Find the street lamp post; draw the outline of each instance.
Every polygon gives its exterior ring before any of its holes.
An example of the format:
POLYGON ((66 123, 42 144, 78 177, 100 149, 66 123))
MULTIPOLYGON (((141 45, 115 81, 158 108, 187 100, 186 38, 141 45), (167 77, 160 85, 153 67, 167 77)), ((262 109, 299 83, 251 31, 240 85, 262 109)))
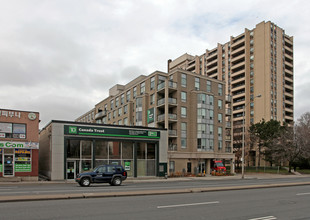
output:
MULTIPOLYGON (((248 102, 248 104, 247 102, 245 106, 244 104, 243 111, 243 119, 242 126, 243 124, 242 140, 242 179, 244 179, 244 174, 245 158, 245 110, 247 106, 250 102, 248 102)), ((253 99, 261 97, 260 93, 259 95, 255 96, 253 99)))

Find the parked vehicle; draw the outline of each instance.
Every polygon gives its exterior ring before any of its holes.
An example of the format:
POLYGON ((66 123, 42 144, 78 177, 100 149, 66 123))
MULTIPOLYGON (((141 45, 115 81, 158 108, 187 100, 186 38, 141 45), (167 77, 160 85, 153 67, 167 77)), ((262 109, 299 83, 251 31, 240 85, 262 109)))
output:
POLYGON ((213 170, 220 173, 226 173, 226 167, 224 166, 222 161, 220 160, 215 160, 214 163, 212 170, 213 170))
POLYGON ((97 167, 92 171, 86 172, 78 174, 76 179, 75 180, 79 185, 84 187, 88 186, 92 183, 109 183, 110 185, 117 186, 121 185, 123 181, 127 179, 127 172, 122 166, 118 165, 102 165, 97 167))

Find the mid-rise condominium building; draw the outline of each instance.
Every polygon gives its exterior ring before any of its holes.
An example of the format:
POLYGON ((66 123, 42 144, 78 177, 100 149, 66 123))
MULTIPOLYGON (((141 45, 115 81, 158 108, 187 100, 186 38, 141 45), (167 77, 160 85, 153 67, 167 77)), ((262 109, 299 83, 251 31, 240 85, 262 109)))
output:
MULTIPOLYGON (((98 103, 95 107, 95 119, 97 124, 107 124, 164 128, 168 130, 168 168, 169 174, 180 173, 210 173, 215 159, 220 159, 225 161, 227 165, 232 165, 234 160, 234 155, 232 151, 230 122, 226 116, 231 114, 231 109, 225 109, 226 103, 231 101, 225 94, 225 84, 223 81, 200 75, 187 71, 178 69, 170 72, 169 74, 157 71, 147 76, 142 75, 125 85, 116 85, 109 90, 109 97, 98 103)), ((234 172, 233 165, 231 171, 234 172)))
MULTIPOLYGON (((242 33, 235 37, 231 37, 227 43, 219 44, 213 49, 207 49, 205 53, 199 56, 194 56, 186 54, 174 60, 168 60, 168 73, 172 72, 177 69, 181 69, 212 78, 225 83, 226 89, 225 93, 232 97, 232 102, 227 103, 226 108, 232 109, 233 137, 233 145, 235 149, 241 148, 242 144, 243 125, 245 125, 245 131, 247 131, 250 125, 264 119, 268 121, 272 119, 292 124, 294 116, 294 86, 293 47, 293 37, 286 35, 284 30, 270 21, 258 23, 252 30, 247 29, 242 33), (245 112, 244 119, 243 124, 243 112, 245 112)), ((247 151, 246 163, 249 165, 258 165, 258 153, 254 146, 249 143, 249 135, 245 132, 245 143, 247 151)))

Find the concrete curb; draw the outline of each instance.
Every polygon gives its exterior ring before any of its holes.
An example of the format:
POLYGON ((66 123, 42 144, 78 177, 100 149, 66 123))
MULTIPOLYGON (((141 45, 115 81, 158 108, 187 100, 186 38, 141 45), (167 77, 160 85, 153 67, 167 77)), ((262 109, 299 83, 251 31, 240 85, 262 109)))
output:
POLYGON ((96 198, 117 197, 134 196, 157 195, 172 194, 195 193, 207 192, 218 191, 239 190, 256 189, 264 188, 287 187, 295 186, 310 185, 310 182, 304 182, 300 183, 286 183, 272 184, 258 185, 236 186, 213 187, 201 188, 195 188, 168 190, 152 190, 138 191, 116 192, 110 192, 88 193, 81 193, 65 194, 43 195, 33 195, 11 196, 0 196, 0 203, 9 202, 35 201, 52 200, 75 199, 96 198))

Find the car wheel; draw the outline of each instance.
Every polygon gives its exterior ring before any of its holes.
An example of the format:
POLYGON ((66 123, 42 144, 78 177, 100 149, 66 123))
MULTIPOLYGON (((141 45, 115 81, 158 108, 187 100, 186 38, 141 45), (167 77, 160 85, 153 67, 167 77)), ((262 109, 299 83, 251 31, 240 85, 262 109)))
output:
POLYGON ((112 182, 112 183, 114 186, 118 186, 121 185, 122 181, 120 177, 115 177, 112 182))
POLYGON ((81 180, 81 184, 80 185, 84 187, 86 187, 90 186, 90 179, 86 177, 81 180))

